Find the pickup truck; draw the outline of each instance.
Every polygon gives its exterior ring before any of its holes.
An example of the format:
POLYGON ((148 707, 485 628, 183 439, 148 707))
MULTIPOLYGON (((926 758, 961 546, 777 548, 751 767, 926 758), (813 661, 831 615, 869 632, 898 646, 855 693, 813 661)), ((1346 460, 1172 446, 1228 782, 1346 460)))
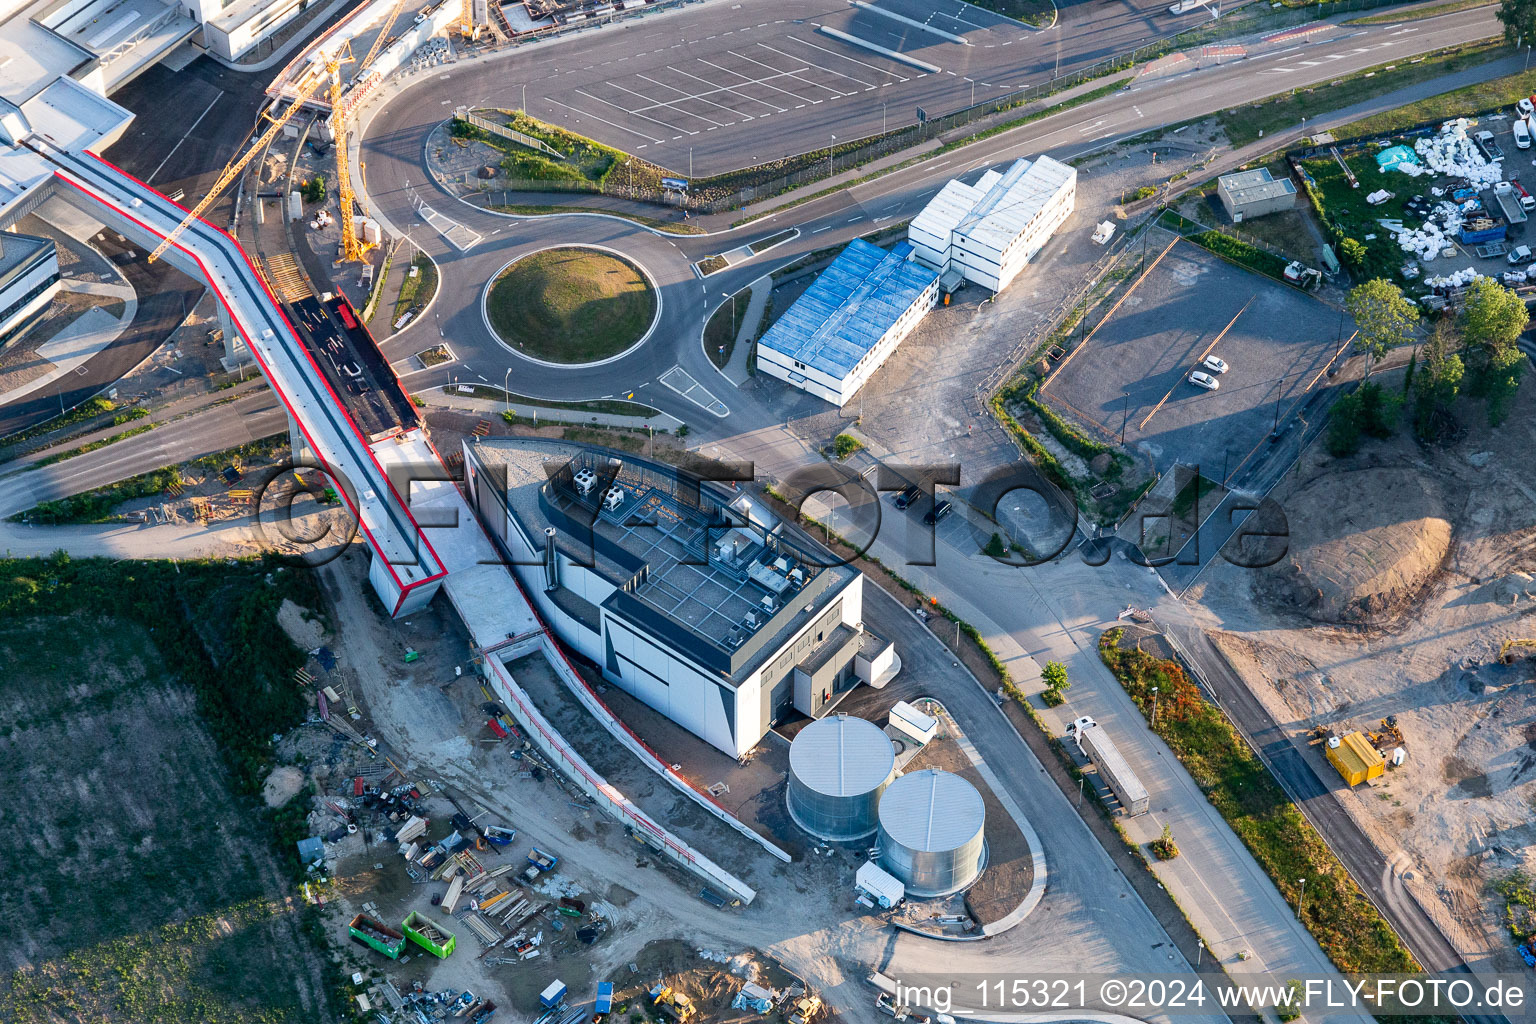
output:
POLYGON ((1503 159, 1503 153, 1496 141, 1492 132, 1488 130, 1483 130, 1476 133, 1474 137, 1474 142, 1487 160, 1491 162, 1503 159))

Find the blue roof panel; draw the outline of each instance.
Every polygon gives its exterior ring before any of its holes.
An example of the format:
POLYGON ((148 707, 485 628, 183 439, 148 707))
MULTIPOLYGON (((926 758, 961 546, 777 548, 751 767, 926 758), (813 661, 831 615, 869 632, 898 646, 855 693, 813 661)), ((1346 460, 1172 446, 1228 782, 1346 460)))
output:
POLYGON ((913 247, 905 240, 889 251, 856 238, 762 337, 758 343, 834 378, 843 379, 938 278, 938 272, 908 258, 913 247))

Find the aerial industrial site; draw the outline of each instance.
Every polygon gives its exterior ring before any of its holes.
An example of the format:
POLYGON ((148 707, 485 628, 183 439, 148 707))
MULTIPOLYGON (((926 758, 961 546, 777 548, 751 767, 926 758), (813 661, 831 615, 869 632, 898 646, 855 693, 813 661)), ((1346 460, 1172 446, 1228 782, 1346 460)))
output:
POLYGON ((0 0, 0 649, 0 757, 17 798, 5 863, 13 926, 0 949, 3 1024, 958 1024, 1517 1020, 1536 993, 1536 487, 1530 482, 1536 188, 1536 8, 1523 0, 1076 0, 579 0, 233 0, 0 0))

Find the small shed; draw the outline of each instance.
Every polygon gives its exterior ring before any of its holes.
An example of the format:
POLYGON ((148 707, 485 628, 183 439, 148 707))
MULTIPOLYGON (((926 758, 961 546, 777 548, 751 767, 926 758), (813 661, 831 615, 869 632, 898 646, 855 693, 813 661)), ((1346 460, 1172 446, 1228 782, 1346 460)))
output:
POLYGON ((1296 191, 1295 185, 1288 179, 1274 179, 1266 167, 1224 175, 1218 178, 1217 196, 1234 224, 1248 219, 1294 208, 1296 191))
POLYGON ((889 908, 896 906, 904 900, 905 889, 901 881, 871 861, 866 861, 858 870, 856 876, 856 886, 882 907, 889 908))

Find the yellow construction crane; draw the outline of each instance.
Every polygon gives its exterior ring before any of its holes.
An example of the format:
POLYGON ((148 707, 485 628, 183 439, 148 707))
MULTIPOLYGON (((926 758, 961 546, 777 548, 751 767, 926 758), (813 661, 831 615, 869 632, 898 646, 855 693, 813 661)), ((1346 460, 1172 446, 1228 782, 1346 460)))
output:
POLYGON ((354 81, 369 67, 383 46, 393 25, 405 6, 407 0, 397 0, 387 16, 382 27, 369 50, 358 66, 354 81))
POLYGON ((339 207, 338 218, 342 232, 342 261, 355 262, 364 260, 368 248, 357 236, 354 208, 355 197, 351 183, 345 122, 347 114, 342 102, 342 87, 339 74, 331 74, 330 100, 332 108, 331 123, 336 159, 336 172, 339 207))
MULTIPOLYGON (((341 62, 339 58, 329 58, 325 65, 326 75, 317 77, 296 90, 296 95, 287 110, 275 118, 253 145, 226 167, 205 196, 147 257, 149 262, 154 262, 168 249, 193 221, 199 219, 202 214, 240 174, 257 153, 265 151, 270 142, 306 101, 310 99, 328 78, 335 82, 340 82, 337 73, 341 62)), ((344 233, 350 226, 350 218, 344 218, 344 233)), ((333 100, 338 86, 333 85, 333 100)), ((339 161, 345 166, 344 154, 339 161)))

